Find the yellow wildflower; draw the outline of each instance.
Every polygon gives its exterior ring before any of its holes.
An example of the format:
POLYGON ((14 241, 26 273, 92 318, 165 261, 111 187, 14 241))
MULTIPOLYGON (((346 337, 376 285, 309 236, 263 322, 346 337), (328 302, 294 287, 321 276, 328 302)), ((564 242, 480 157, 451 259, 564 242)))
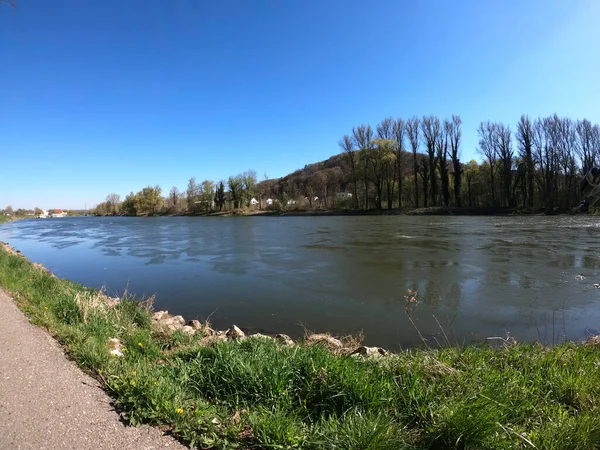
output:
POLYGON ((136 384, 135 380, 131 380, 130 383, 132 386, 135 386, 136 384))
POLYGON ((183 409, 181 408, 177 408, 176 412, 179 414, 183 414, 183 409))
POLYGON ((48 310, 48 307, 47 306, 43 307, 46 309, 44 310, 48 310))
POLYGON ((121 351, 124 351, 122 352, 126 351, 126 347, 122 347, 121 351))
POLYGON ((143 346, 141 342, 138 342, 138 346, 140 347, 144 347, 143 346))
POLYGON ((136 371, 134 371, 136 370, 132 371, 132 375, 135 376, 136 376, 136 371))

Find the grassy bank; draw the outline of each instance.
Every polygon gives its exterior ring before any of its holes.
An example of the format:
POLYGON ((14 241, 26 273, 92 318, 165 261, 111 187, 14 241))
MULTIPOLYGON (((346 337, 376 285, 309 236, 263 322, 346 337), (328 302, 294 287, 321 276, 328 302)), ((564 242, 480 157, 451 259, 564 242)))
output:
POLYGON ((329 449, 527 449, 591 449, 600 447, 600 345, 570 343, 550 348, 535 344, 511 344, 496 350, 484 345, 436 350, 416 349, 381 358, 335 355, 323 346, 287 346, 263 337, 230 342, 208 341, 201 331, 192 337, 179 331, 169 334, 152 330, 150 312, 133 300, 111 301, 98 292, 53 276, 42 268, 0 246, 0 285, 10 293, 35 324, 47 328, 64 346, 76 363, 101 381, 132 424, 146 422, 171 430, 182 440, 202 448, 329 449), (123 358, 110 355, 107 340, 116 337, 124 343, 123 358))

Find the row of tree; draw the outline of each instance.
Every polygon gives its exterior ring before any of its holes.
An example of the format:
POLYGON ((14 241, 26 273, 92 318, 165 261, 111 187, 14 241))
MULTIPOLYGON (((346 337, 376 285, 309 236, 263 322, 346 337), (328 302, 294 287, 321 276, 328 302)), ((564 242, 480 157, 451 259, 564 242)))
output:
POLYGON ((339 208, 372 209, 438 206, 516 208, 566 208, 579 201, 578 178, 600 161, 600 127, 587 120, 574 120, 556 115, 532 120, 527 116, 522 116, 513 131, 508 124, 486 121, 478 126, 478 151, 484 160, 480 163, 474 160, 464 164, 460 159, 462 120, 456 115, 444 120, 431 115, 406 119, 385 118, 373 128, 369 125, 359 125, 339 141, 341 153, 319 163, 309 165, 285 177, 257 182, 256 171, 250 170, 217 183, 206 179, 200 183, 191 177, 184 193, 174 186, 164 198, 160 186, 149 186, 136 193, 130 193, 122 203, 118 195, 112 193, 95 211, 100 214, 151 214, 195 212, 249 207, 264 208, 268 198, 275 202, 271 207, 284 208, 339 208))

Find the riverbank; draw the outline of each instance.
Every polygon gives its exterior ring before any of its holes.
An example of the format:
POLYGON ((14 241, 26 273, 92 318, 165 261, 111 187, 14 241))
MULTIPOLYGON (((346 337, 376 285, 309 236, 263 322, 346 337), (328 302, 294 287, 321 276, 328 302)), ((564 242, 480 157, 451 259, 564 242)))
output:
POLYGON ((157 214, 149 216, 175 216, 198 217, 245 217, 262 216, 266 217, 325 216, 392 216, 403 215, 426 216, 485 216, 534 215, 571 215, 575 212, 571 209, 559 209, 547 210, 543 208, 531 209, 504 208, 492 207, 422 207, 424 208, 388 209, 335 209, 331 208, 319 209, 294 209, 268 210, 244 209, 174 214, 157 214))
POLYGON ((211 331, 207 324, 193 323, 185 329, 182 319, 153 314, 148 305, 125 299, 110 299, 99 292, 57 277, 4 246, 0 247, 0 284, 34 323, 48 330, 77 364, 100 381, 130 424, 149 423, 172 432, 183 441, 204 448, 402 449, 459 448, 473 449, 494 448, 596 448, 600 443, 600 372, 597 367, 600 356, 600 340, 592 339, 583 344, 568 343, 553 347, 506 341, 497 350, 486 344, 461 347, 449 345, 439 350, 424 348, 384 355, 378 350, 370 357, 367 350, 350 355, 359 345, 349 340, 341 346, 327 337, 291 344, 261 336, 243 337, 234 329, 225 334, 211 331))

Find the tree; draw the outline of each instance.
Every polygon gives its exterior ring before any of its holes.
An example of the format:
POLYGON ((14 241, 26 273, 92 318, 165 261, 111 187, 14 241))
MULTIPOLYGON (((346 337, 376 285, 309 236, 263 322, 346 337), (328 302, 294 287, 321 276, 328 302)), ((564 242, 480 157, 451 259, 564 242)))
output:
POLYGON ((131 215, 136 215, 137 213, 138 206, 136 196, 133 192, 130 192, 122 203, 121 206, 121 210, 125 212, 126 214, 131 215))
POLYGON ((346 134, 338 143, 350 165, 353 187, 353 191, 355 207, 357 209, 359 208, 357 188, 357 158, 356 154, 353 140, 346 134))
POLYGON ((439 118, 432 115, 423 117, 421 125, 422 132, 426 145, 427 149, 430 174, 429 176, 431 184, 431 196, 432 206, 435 206, 437 199, 437 188, 436 165, 436 159, 435 154, 439 138, 440 140, 441 127, 439 118))
POLYGON ((525 171, 525 193, 526 197, 525 202, 529 208, 533 208, 534 204, 534 162, 532 152, 533 130, 532 124, 528 116, 522 115, 517 125, 517 129, 516 136, 519 154, 520 158, 524 161, 525 171))
POLYGON ((231 206, 235 209, 239 208, 242 200, 242 196, 243 180, 242 175, 235 176, 230 176, 228 180, 228 186, 230 197, 230 201, 234 204, 231 206))
POLYGON ((43 214, 43 210, 41 208, 37 207, 35 207, 34 212, 36 215, 40 215, 43 214))
MULTIPOLYGON (((399 118, 394 122, 393 133, 396 144, 396 167, 395 169, 397 173, 398 183, 398 205, 399 209, 402 209, 403 174, 402 173, 403 166, 404 144, 405 136, 407 128, 403 119, 399 118)), ((388 205, 388 209, 392 206, 388 205)))
POLYGON ((478 164, 476 160, 472 160, 466 164, 465 171, 465 175, 467 183, 467 189, 468 203, 469 207, 473 207, 473 193, 472 191, 473 185, 479 177, 480 169, 478 164))
POLYGON ((446 119, 444 122, 444 130, 437 141, 437 160, 439 163, 439 167, 442 189, 442 197, 444 206, 448 207, 450 198, 449 183, 448 165, 447 161, 448 151, 449 129, 450 127, 449 123, 446 119))
POLYGON ((430 163, 428 155, 424 155, 421 160, 421 163, 419 169, 419 173, 422 179, 423 184, 424 198, 424 207, 426 208, 428 205, 429 183, 430 169, 430 163))
POLYGON ((158 213, 163 203, 163 199, 161 195, 162 190, 159 185, 153 186, 155 187, 149 186, 144 188, 136 195, 136 199, 139 205, 137 213, 148 214, 152 215, 158 213))
POLYGON ((478 129, 479 139, 479 146, 478 151, 486 158, 489 165, 490 185, 492 206, 496 206, 495 189, 495 180, 497 164, 496 139, 496 124, 486 121, 488 122, 481 122, 478 129))
POLYGON ((13 207, 10 205, 8 205, 5 209, 5 211, 4 211, 6 215, 13 215, 14 211, 13 212, 13 207))
POLYGON ((186 193, 187 207, 188 211, 195 211, 198 207, 196 202, 198 201, 198 195, 199 191, 197 183, 195 177, 191 177, 188 182, 186 193))
POLYGON ((257 187, 256 189, 257 181, 257 176, 255 170, 248 170, 241 174, 242 190, 241 199, 240 204, 244 204, 249 208, 251 199, 256 195, 257 187))
POLYGON ((214 181, 210 180, 204 180, 201 184, 201 190, 200 200, 203 206, 208 210, 212 210, 213 208, 215 193, 215 185, 214 181))
POLYGON ((418 178, 419 168, 417 155, 419 147, 419 127, 420 123, 419 119, 415 116, 414 116, 406 122, 406 132, 408 136, 410 142, 413 155, 413 167, 415 190, 415 207, 418 208, 419 206, 419 199, 418 178))
POLYGON ((225 194, 225 189, 224 182, 220 181, 215 194, 215 204, 220 212, 225 204, 226 199, 225 194))
POLYGON ((369 150, 371 149, 373 137, 373 132, 370 125, 362 125, 353 129, 352 132, 355 145, 359 152, 359 165, 362 171, 365 193, 365 209, 369 209, 369 169, 370 165, 369 162, 370 154, 369 150))
POLYGON ((512 144, 510 127, 501 123, 497 123, 495 127, 495 150, 499 161, 502 174, 504 206, 507 207, 512 207, 514 204, 512 193, 512 179, 513 159, 514 153, 512 148, 512 144))
POLYGON ((119 195, 115 193, 110 193, 112 194, 107 195, 105 201, 107 205, 107 213, 109 214, 116 215, 118 212, 121 201, 120 200, 120 195, 119 195))
MULTIPOLYGON (((371 164, 372 174, 376 192, 376 206, 378 209, 382 209, 383 190, 384 183, 386 180, 386 169, 395 165, 395 148, 396 144, 394 140, 386 139, 375 139, 373 142, 373 147, 369 160, 371 164)), ((391 192, 388 196, 388 202, 391 203, 392 199, 391 192)))
POLYGON ((452 122, 448 122, 448 128, 447 132, 450 143, 451 155, 451 159, 454 171, 454 189, 455 203, 457 207, 462 207, 461 194, 462 170, 462 165, 459 158, 459 149, 462 132, 461 131, 461 127, 462 121, 459 115, 452 115, 452 122))
POLYGON ((179 204, 180 192, 178 188, 174 186, 170 189, 167 204, 167 205, 170 211, 175 214, 179 212, 179 204))
MULTIPOLYGON (((382 120, 377 126, 377 133, 379 145, 376 145, 376 150, 374 158, 370 158, 373 164, 376 160, 379 164, 373 166, 376 183, 379 187, 377 195, 378 197, 378 208, 382 209, 382 200, 383 188, 385 184, 387 195, 387 208, 391 209, 393 205, 394 191, 394 183, 396 178, 397 166, 396 157, 394 153, 397 150, 398 145, 396 141, 396 122, 393 118, 389 117, 382 120), (380 145, 385 142, 384 146, 380 145)), ((399 130, 400 138, 403 138, 403 127, 399 130)))

